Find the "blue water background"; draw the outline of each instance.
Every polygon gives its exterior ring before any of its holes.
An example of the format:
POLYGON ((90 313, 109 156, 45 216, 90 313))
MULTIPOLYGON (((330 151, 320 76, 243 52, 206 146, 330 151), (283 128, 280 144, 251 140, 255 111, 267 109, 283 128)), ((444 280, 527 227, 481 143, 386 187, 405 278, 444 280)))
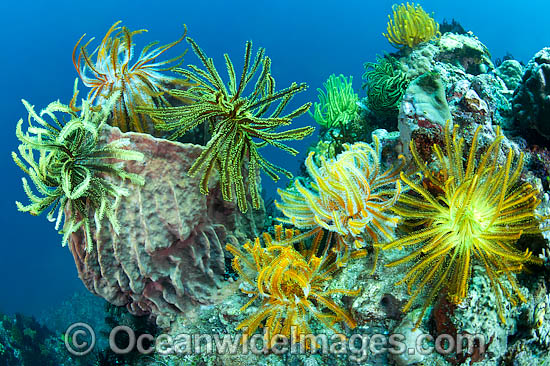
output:
MULTIPOLYGON (((253 40, 255 48, 263 46, 272 60, 272 71, 279 88, 287 87, 292 81, 309 83, 310 89, 296 97, 290 107, 317 100, 317 90, 331 73, 352 75, 354 87, 362 98, 365 92, 360 89, 364 61, 374 61, 376 54, 394 50, 382 36, 393 1, 234 1, 90 1, 86 2, 62 1, 3 1, 0 7, 3 51, 0 63, 3 78, 0 98, 3 128, 0 160, 2 164, 3 190, 0 213, 2 228, 0 254, 0 312, 36 314, 59 303, 74 291, 84 288, 77 276, 72 256, 67 248, 60 245, 60 237, 44 216, 36 217, 17 211, 15 201, 28 202, 20 181, 23 174, 11 159, 10 152, 16 150, 18 142, 14 134, 16 122, 28 115, 19 99, 24 98, 39 109, 58 99, 65 103, 69 102, 76 73, 70 58, 74 45, 83 33, 96 37, 95 46, 114 22, 120 20, 132 30, 146 28, 150 31, 136 37, 137 52, 150 41, 159 40, 163 45, 181 37, 184 22, 189 27, 189 33, 215 62, 223 76, 225 69, 222 55, 227 51, 240 71, 245 40, 253 40)), ((436 21, 455 18, 468 30, 472 30, 490 50, 495 59, 510 51, 517 59, 528 61, 541 47, 550 46, 550 28, 548 24, 550 1, 434 1, 421 2, 426 11, 435 13, 436 21)), ((295 172, 304 155, 294 158, 281 151, 265 149, 265 155, 271 160, 295 172)), ((276 186, 264 174, 263 181, 268 196, 276 197, 276 186)), ((315 123, 306 114, 295 121, 295 127, 315 123)), ((302 151, 313 141, 314 137, 292 145, 302 151)), ((199 63, 190 51, 185 59, 186 63, 199 63)), ((183 44, 170 55, 181 53, 187 44, 183 44)), ((284 187, 289 180, 283 179, 277 186, 284 187)), ((81 97, 87 90, 81 82, 81 97)))

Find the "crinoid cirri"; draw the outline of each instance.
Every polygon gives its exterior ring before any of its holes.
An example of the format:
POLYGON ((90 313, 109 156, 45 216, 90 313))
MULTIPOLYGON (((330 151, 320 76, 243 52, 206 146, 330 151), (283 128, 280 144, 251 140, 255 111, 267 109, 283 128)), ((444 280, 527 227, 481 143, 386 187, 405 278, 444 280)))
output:
POLYGON ((121 92, 121 96, 113 110, 113 117, 110 123, 124 131, 149 132, 151 128, 135 110, 135 106, 156 107, 166 107, 170 105, 164 94, 171 88, 179 84, 185 84, 185 81, 177 77, 167 75, 162 72, 172 70, 180 64, 185 53, 174 58, 162 61, 156 61, 164 53, 181 42, 185 38, 187 31, 186 27, 184 34, 178 40, 160 47, 154 47, 158 42, 151 43, 144 47, 133 64, 134 48, 133 36, 148 31, 144 29, 131 31, 127 28, 118 26, 122 21, 116 21, 107 32, 99 45, 92 53, 88 53, 87 48, 93 38, 83 45, 80 45, 85 33, 75 45, 72 56, 74 66, 85 85, 91 88, 88 98, 93 105, 102 105, 112 93, 117 90, 121 92), (75 55, 79 49, 78 57, 75 55))
POLYGON ((468 155, 464 156, 465 140, 458 137, 458 125, 451 130, 448 122, 445 129, 445 148, 435 145, 433 149, 439 168, 430 167, 419 157, 413 140, 410 145, 412 154, 425 182, 424 186, 401 173, 401 178, 414 192, 401 195, 400 200, 393 210, 417 230, 382 247, 388 249, 416 246, 411 253, 387 265, 394 266, 412 261, 416 262, 397 284, 406 284, 411 296, 403 311, 410 309, 414 301, 425 289, 429 288, 421 315, 416 324, 420 324, 425 311, 437 294, 445 288, 449 299, 452 303, 459 304, 467 295, 473 264, 480 263, 485 270, 496 297, 499 316, 504 323, 502 293, 513 304, 525 300, 512 273, 522 271, 528 263, 540 263, 540 259, 533 256, 529 250, 521 251, 514 245, 522 234, 538 233, 540 219, 534 211, 539 203, 537 197, 538 191, 520 178, 523 165, 523 153, 515 160, 512 149, 499 161, 503 136, 497 126, 495 140, 482 152, 478 151, 478 142, 481 126, 475 131, 468 155))

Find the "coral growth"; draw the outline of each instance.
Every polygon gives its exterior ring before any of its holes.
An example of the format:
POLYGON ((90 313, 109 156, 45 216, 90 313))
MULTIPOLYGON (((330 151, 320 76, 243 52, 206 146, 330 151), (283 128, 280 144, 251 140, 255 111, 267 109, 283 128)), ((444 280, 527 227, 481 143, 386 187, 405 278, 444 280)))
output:
MULTIPOLYGON (((264 243, 262 247, 260 238, 256 238, 253 244, 249 241, 243 245, 244 251, 229 243, 226 247, 235 257, 231 263, 248 287, 241 290, 253 298, 241 308, 242 312, 257 300, 261 300, 261 304, 254 314, 239 324, 236 329, 244 329, 247 335, 253 334, 264 321, 265 336, 270 348, 277 342, 277 335, 293 337, 292 341, 299 342, 301 335, 312 334, 309 323, 311 318, 315 318, 333 330, 336 323, 344 321, 351 329, 355 328, 356 323, 348 312, 343 309, 331 299, 331 294, 341 294, 349 296, 356 296, 360 290, 327 289, 328 283, 339 267, 336 256, 331 249, 332 232, 328 234, 326 239, 323 243, 324 231, 319 231, 314 236, 308 248, 303 240, 305 235, 298 236, 299 232, 291 229, 284 230, 279 224, 275 228, 275 239, 267 233, 263 234, 264 243)), ((306 338, 307 346, 313 349, 317 344, 306 338)), ((306 237, 312 234, 306 233, 306 237)))
MULTIPOLYGON (((418 230, 391 243, 384 245, 383 249, 400 248, 419 245, 413 252, 387 265, 394 266, 411 261, 417 262, 397 284, 406 284, 411 297, 403 310, 410 309, 416 298, 427 287, 431 287, 425 301, 422 313, 443 288, 447 288, 449 300, 457 305, 466 297, 473 263, 478 262, 483 266, 490 280, 491 288, 495 294, 500 318, 504 322, 501 292, 513 304, 517 304, 517 300, 525 301, 512 274, 521 271, 528 263, 540 263, 540 259, 533 257, 531 251, 520 252, 514 245, 521 235, 538 232, 539 221, 535 209, 540 202, 535 196, 539 193, 530 184, 521 182, 520 177, 523 164, 523 153, 513 167, 513 149, 508 152, 504 166, 498 161, 503 137, 498 128, 496 138, 477 161, 479 128, 475 132, 465 165, 463 152, 465 144, 464 139, 458 137, 458 125, 451 132, 448 122, 445 129, 445 148, 434 144, 434 152, 441 170, 434 170, 426 165, 418 155, 413 141, 410 145, 412 155, 423 175, 426 185, 421 185, 402 174, 401 178, 416 194, 402 194, 399 203, 393 211, 404 218, 409 225, 416 226, 418 230), (508 281, 513 290, 509 291, 503 282, 508 281)), ((416 325, 422 321, 421 315, 416 325)))
POLYGON ((187 70, 176 70, 183 76, 198 84, 186 90, 172 90, 171 95, 192 100, 193 104, 169 108, 144 108, 140 110, 150 115, 156 122, 157 127, 162 130, 174 131, 170 138, 178 138, 194 127, 204 122, 208 122, 213 135, 203 152, 190 169, 189 174, 194 175, 201 171, 200 187, 202 193, 208 194, 208 180, 216 166, 221 175, 221 184, 224 200, 232 201, 235 193, 238 205, 242 212, 247 212, 246 187, 250 193, 253 207, 258 208, 260 204, 260 196, 257 181, 259 168, 263 170, 276 182, 281 174, 292 177, 290 172, 269 162, 258 153, 258 148, 269 144, 295 155, 299 152, 280 141, 303 139, 314 131, 314 127, 303 127, 281 132, 273 132, 277 127, 289 125, 293 119, 305 113, 312 103, 307 103, 285 115, 281 115, 285 107, 295 94, 306 89, 307 85, 294 83, 289 87, 275 92, 275 82, 270 73, 271 60, 264 53, 264 49, 260 48, 252 60, 252 42, 246 42, 243 72, 238 81, 229 55, 224 55, 229 76, 229 86, 225 86, 212 61, 191 38, 186 38, 206 69, 205 71, 191 64, 187 70), (251 94, 246 98, 243 93, 262 64, 261 71, 251 94), (242 172, 248 159, 248 183, 242 172), (264 116, 275 102, 279 103, 269 116, 264 116), (257 143, 254 139, 262 140, 257 143))
POLYGON ((431 40, 432 38, 442 35, 439 31, 439 24, 427 13, 423 9, 420 5, 406 3, 398 5, 394 3, 393 8, 393 18, 388 14, 389 21, 387 25, 387 33, 383 34, 394 47, 401 48, 405 46, 412 48, 419 44, 431 40))
POLYGON ((398 60, 391 56, 377 57, 377 62, 368 62, 364 64, 366 70, 363 76, 364 82, 363 87, 367 89, 367 105, 369 109, 375 112, 385 114, 396 114, 398 110, 401 99, 409 83, 409 80, 405 73, 400 70, 398 60))
POLYGON ((0 313, 0 365, 4 366, 21 365, 34 365, 53 366, 73 364, 72 365, 78 364, 77 358, 67 352, 59 352, 64 348, 63 341, 60 337, 45 326, 41 324, 33 317, 28 317, 18 313, 11 317, 0 313))
POLYGON ((305 187, 299 180, 295 180, 293 187, 287 190, 279 190, 282 202, 275 204, 287 218, 279 218, 280 221, 293 224, 298 228, 322 228, 338 234, 338 248, 345 250, 343 258, 347 258, 349 247, 362 248, 369 239, 376 243, 394 240, 394 231, 399 218, 391 213, 391 207, 395 204, 401 193, 401 186, 399 180, 399 172, 402 166, 396 168, 392 167, 383 172, 381 171, 379 141, 374 134, 375 149, 366 143, 344 144, 344 151, 335 158, 328 160, 320 156, 321 166, 317 167, 313 160, 314 152, 310 153, 305 162, 307 170, 313 181, 309 187, 305 187))
MULTIPOLYGON (((22 100, 29 114, 28 120, 29 126, 27 132, 22 132, 23 119, 19 120, 16 130, 16 134, 21 143, 18 148, 20 155, 27 165, 13 152, 13 159, 22 170, 28 174, 41 196, 37 196, 31 189, 26 179, 22 177, 24 189, 31 203, 25 206, 17 202, 18 209, 37 216, 50 207, 47 218, 56 222, 55 226, 57 230, 63 218, 64 209, 68 211, 63 227, 63 245, 67 242, 68 235, 83 227, 87 239, 91 237, 89 212, 93 209, 96 225, 106 216, 109 220, 114 231, 118 233, 119 225, 115 215, 115 208, 119 198, 128 194, 127 190, 113 183, 103 175, 117 176, 123 179, 127 178, 136 183, 143 184, 142 178, 127 172, 112 160, 143 160, 141 153, 124 149, 129 141, 123 139, 103 145, 98 144, 99 134, 121 93, 116 92, 112 95, 98 111, 93 111, 89 101, 83 100, 80 116, 68 106, 57 102, 50 103, 39 115, 28 102, 22 100), (64 118, 59 120, 54 113, 64 113, 64 118), (35 151, 39 152, 39 161, 35 161, 35 151), (32 124, 33 119, 39 126, 32 124)), ((75 98, 78 93, 77 88, 77 80, 75 80, 75 98)), ((88 251, 92 249, 89 245, 88 251)))
POLYGON ((163 72, 172 70, 180 64, 184 54, 166 61, 157 61, 156 59, 183 40, 187 30, 181 38, 169 44, 154 48, 157 42, 151 43, 144 48, 135 62, 131 64, 135 46, 131 37, 136 35, 148 31, 144 29, 131 32, 127 27, 118 27, 120 20, 112 25, 97 48, 90 54, 86 49, 93 38, 79 48, 80 43, 85 35, 80 38, 73 50, 73 63, 80 77, 86 86, 91 88, 88 97, 89 101, 98 105, 103 104, 110 95, 117 90, 121 92, 121 96, 113 108, 113 117, 109 124, 119 127, 123 132, 127 131, 148 132, 149 129, 142 117, 138 115, 135 106, 170 106, 169 102, 163 94, 167 92, 169 87, 179 84, 189 85, 182 80, 175 77, 164 75, 163 72), (80 52, 77 59, 76 54, 77 48, 80 52), (93 55, 97 56, 94 63, 93 55))
POLYGON ((352 84, 353 79, 350 75, 349 80, 342 75, 336 76, 333 73, 324 84, 326 92, 319 88, 317 89, 319 93, 319 103, 314 104, 314 112, 313 117, 318 124, 327 128, 342 126, 356 118, 358 110, 358 95, 353 91, 352 84))
POLYGON ((512 103, 516 129, 523 132, 530 140, 544 144, 550 141, 550 124, 548 123, 550 116, 550 48, 544 48, 536 54, 527 66, 521 82, 514 92, 512 103))

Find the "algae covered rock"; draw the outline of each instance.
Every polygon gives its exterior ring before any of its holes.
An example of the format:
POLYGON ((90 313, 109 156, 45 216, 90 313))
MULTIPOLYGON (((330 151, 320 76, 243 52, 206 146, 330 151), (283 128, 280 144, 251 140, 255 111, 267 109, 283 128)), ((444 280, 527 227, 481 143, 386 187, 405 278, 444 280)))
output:
MULTIPOLYGON (((504 311, 503 316, 506 322, 504 324, 499 318, 497 308, 497 299, 491 288, 489 277, 483 273, 485 271, 479 266, 474 266, 473 273, 473 277, 467 298, 459 305, 454 315, 454 322, 460 332, 484 337, 488 356, 482 364, 489 365, 495 364, 497 358, 505 354, 509 346, 510 340, 508 336, 516 333, 521 325, 521 314, 526 311, 527 304, 521 304, 518 306, 513 306, 507 298, 502 298, 504 311)), ((529 299, 529 294, 526 288, 520 288, 526 298, 529 299)), ((511 287, 506 289, 511 292, 511 287)))
POLYGON ((476 75, 472 81, 471 87, 488 106, 487 114, 492 114, 493 124, 502 126, 506 129, 509 130, 512 118, 512 107, 509 98, 510 98, 508 90, 505 83, 497 76, 491 73, 489 74, 476 75))

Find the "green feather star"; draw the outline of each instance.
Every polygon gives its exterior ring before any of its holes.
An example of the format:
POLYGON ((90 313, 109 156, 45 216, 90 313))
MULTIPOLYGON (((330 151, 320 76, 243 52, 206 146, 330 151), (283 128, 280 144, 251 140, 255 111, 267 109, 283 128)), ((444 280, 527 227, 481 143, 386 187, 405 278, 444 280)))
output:
MULTIPOLYGON (((84 100, 79 115, 71 107, 57 101, 49 104, 39 115, 27 101, 22 101, 29 114, 27 131, 22 131, 23 119, 19 120, 16 129, 16 135, 21 142, 18 148, 20 157, 13 151, 12 156, 15 162, 29 177, 37 191, 38 195, 34 193, 26 179, 22 178, 24 190, 31 202, 28 206, 16 201, 18 209, 38 216, 49 208, 47 219, 56 222, 55 228, 59 229, 65 210, 66 216, 61 232, 63 236, 62 243, 66 244, 71 233, 83 228, 87 239, 88 251, 92 249, 91 245, 90 212, 94 211, 95 226, 99 231, 101 219, 108 218, 115 232, 118 232, 119 226, 114 211, 119 198, 128 194, 127 190, 111 182, 106 176, 116 176, 140 184, 144 183, 143 178, 138 175, 126 172, 115 160, 143 160, 143 153, 125 149, 128 139, 120 139, 104 145, 99 144, 99 132, 106 122, 120 93, 115 93, 98 109, 93 109, 88 101, 84 100), (63 113, 68 121, 58 119, 55 113, 63 113), (38 162, 34 154, 38 153, 38 162)), ((75 80, 75 98, 77 93, 77 84, 75 80)))
POLYGON ((153 119, 158 129, 172 132, 171 138, 175 140, 203 122, 208 122, 212 135, 205 149, 190 168, 189 174, 193 176, 202 171, 200 189, 203 194, 208 194, 208 180, 215 168, 219 171, 223 198, 228 201, 232 201, 234 191, 239 208, 242 212, 247 212, 246 188, 248 188, 254 208, 259 208, 261 200, 257 182, 260 168, 277 182, 279 173, 291 178, 292 174, 288 171, 269 162, 258 153, 258 148, 269 144, 295 155, 299 152, 280 141, 296 140, 303 139, 314 131, 314 127, 305 127, 279 132, 273 132, 277 127, 290 125, 292 119, 305 113, 312 103, 307 103, 287 114, 281 115, 284 109, 295 94, 306 89, 308 85, 292 83, 290 87, 275 92, 275 82, 270 73, 271 60, 264 54, 264 49, 260 48, 252 60, 252 42, 246 42, 243 72, 238 80, 230 57, 225 53, 225 61, 230 83, 226 86, 215 67, 212 58, 208 58, 201 48, 190 38, 186 38, 206 69, 189 64, 188 69, 175 69, 173 70, 196 84, 185 90, 171 90, 170 94, 176 97, 195 101, 188 105, 164 108, 140 108, 153 119), (242 95, 258 70, 262 70, 256 80, 253 91, 247 96, 242 95), (248 161, 248 178, 245 182, 244 165, 248 161), (271 113, 267 114, 273 103, 278 103, 271 113))

